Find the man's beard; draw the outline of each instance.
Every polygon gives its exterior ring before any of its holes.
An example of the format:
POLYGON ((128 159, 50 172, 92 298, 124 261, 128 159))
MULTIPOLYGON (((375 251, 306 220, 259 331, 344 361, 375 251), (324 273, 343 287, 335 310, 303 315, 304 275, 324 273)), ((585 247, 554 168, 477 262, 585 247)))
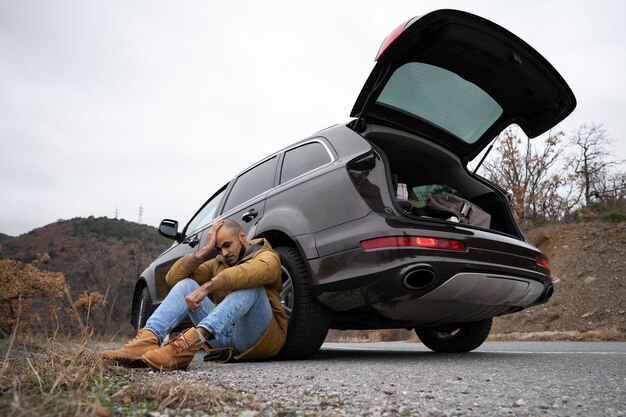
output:
POLYGON ((245 251, 245 249, 243 245, 242 245, 240 249, 239 253, 237 257, 231 265, 230 263, 230 266, 234 266, 236 264, 243 258, 245 251))

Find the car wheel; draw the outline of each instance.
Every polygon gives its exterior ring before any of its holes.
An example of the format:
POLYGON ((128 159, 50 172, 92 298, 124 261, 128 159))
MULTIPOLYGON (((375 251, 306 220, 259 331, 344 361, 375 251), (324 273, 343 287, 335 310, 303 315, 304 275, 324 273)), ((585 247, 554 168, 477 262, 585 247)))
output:
POLYGON ((137 313, 137 319, 135 322, 135 331, 142 329, 145 325, 148 319, 152 313, 152 303, 149 291, 147 287, 144 287, 139 295, 137 313))
POLYGON ((492 324, 492 318, 486 320, 475 322, 446 325, 430 328, 416 328, 415 331, 421 342, 430 349, 436 352, 444 352, 448 353, 457 352, 467 352, 475 349, 481 345, 486 339, 490 331, 492 324))
POLYGON ((318 351, 324 340, 328 331, 330 316, 328 309, 324 306, 314 297, 306 267, 297 249, 290 247, 278 247, 274 249, 279 254, 281 262, 281 275, 283 286, 281 293, 281 301, 289 319, 289 324, 286 343, 278 356, 284 359, 306 359, 318 351))

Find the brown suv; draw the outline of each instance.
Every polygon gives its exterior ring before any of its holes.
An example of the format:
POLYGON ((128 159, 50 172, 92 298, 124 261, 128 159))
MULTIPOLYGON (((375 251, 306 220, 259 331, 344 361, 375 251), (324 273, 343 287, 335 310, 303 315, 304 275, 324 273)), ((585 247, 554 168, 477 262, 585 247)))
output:
POLYGON ((565 118, 576 106, 574 95, 557 71, 536 51, 513 34, 485 19, 460 11, 440 10, 405 22, 389 35, 378 52, 375 66, 356 102, 349 123, 336 125, 273 154, 238 175, 213 194, 179 233, 177 221, 163 220, 159 233, 176 241, 145 270, 136 284, 131 321, 138 329, 169 290, 164 279, 169 268, 180 257, 203 246, 209 226, 217 219, 230 218, 242 223, 249 237, 265 237, 281 255, 284 288, 281 296, 290 321, 283 358, 305 358, 317 351, 329 329, 368 329, 401 328, 414 329, 424 344, 435 351, 456 352, 473 350, 487 338, 493 316, 513 313, 548 300, 553 290, 546 257, 526 240, 515 221, 505 192, 467 168, 467 163, 510 124, 518 124, 530 138, 540 135, 565 118))

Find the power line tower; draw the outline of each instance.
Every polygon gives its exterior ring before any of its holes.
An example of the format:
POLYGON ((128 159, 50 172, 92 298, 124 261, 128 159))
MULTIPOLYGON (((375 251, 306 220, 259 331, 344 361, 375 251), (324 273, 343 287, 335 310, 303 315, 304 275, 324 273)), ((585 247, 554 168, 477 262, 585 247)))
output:
POLYGON ((143 213, 144 211, 143 206, 141 203, 138 210, 138 223, 141 224, 143 223, 143 213))
POLYGON ((114 219, 118 219, 119 211, 117 207, 115 209, 115 214, 114 219))

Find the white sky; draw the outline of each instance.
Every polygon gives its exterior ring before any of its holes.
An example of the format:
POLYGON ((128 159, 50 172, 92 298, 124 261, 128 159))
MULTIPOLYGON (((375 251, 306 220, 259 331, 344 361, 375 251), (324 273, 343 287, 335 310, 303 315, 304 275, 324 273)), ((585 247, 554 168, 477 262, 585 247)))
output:
POLYGON ((472 12, 502 25, 532 45, 556 67, 573 89, 579 105, 572 115, 557 127, 569 133, 582 123, 601 122, 614 142, 613 151, 621 158, 626 158, 626 24, 626 3, 622 1, 343 1, 141 1, 64 1, 0 0, 0 232, 15 236, 63 218, 94 216, 114 217, 117 207, 120 217, 137 222, 140 204, 144 207, 143 222, 157 226, 162 218, 174 218, 184 224, 213 191, 258 159, 330 125, 348 120, 351 107, 374 64, 373 58, 385 36, 405 19, 441 8, 454 8, 472 12))

